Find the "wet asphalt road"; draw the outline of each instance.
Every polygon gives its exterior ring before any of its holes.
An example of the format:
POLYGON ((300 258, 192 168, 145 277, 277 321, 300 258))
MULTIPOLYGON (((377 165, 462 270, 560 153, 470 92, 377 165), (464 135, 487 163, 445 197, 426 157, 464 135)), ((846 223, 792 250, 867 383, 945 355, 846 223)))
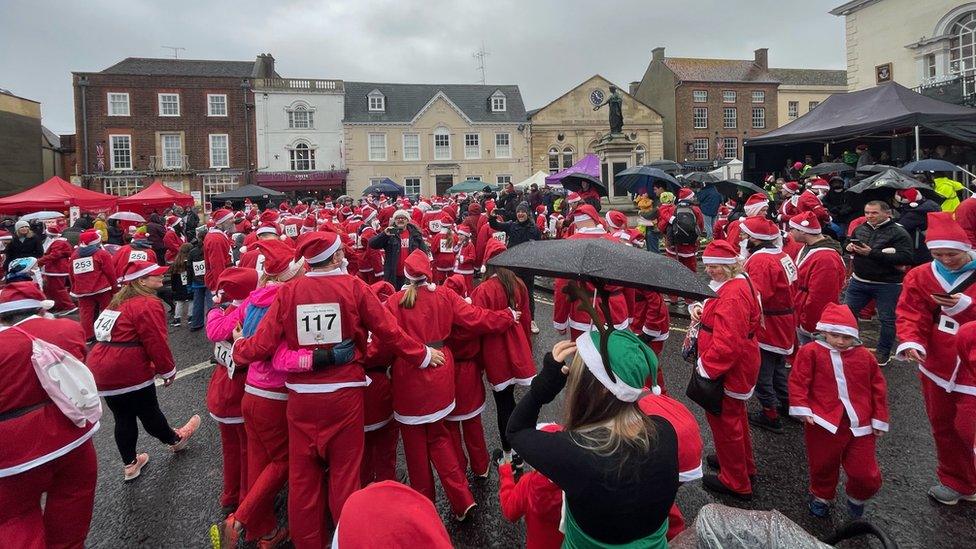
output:
MULTIPOLYGON (((190 333, 184 328, 169 328, 180 377, 171 388, 158 387, 162 409, 175 427, 194 413, 200 414, 204 423, 185 453, 175 455, 142 431, 139 449, 150 453, 150 462, 140 478, 128 485, 122 483, 121 464, 112 436, 113 421, 107 408, 95 441, 99 459, 99 474, 93 522, 88 542, 89 547, 120 548, 209 547, 208 526, 220 519, 221 458, 218 428, 205 411, 205 395, 211 367, 194 368, 211 357, 203 332, 190 333)), ((976 502, 947 507, 932 502, 924 493, 936 481, 934 448, 924 411, 915 369, 907 364, 894 364, 884 370, 888 382, 892 431, 877 444, 884 483, 880 494, 868 504, 866 518, 888 532, 903 547, 954 548, 976 546, 976 502)), ((807 476, 801 426, 790 422, 782 436, 753 429, 753 441, 759 473, 752 502, 742 503, 706 493, 698 480, 679 489, 678 503, 690 524, 702 505, 715 502, 751 509, 777 509, 818 537, 827 535, 846 520, 841 487, 831 519, 812 519, 806 510, 807 476)), ((498 508, 496 474, 489 481, 471 481, 472 490, 479 507, 472 519, 460 525, 453 520, 440 490, 437 507, 457 547, 524 547, 524 526, 506 522, 498 508)), ((674 317, 662 364, 670 393, 688 404, 683 392, 690 370, 679 355, 686 320, 674 317)), ((551 296, 539 292, 536 312, 542 332, 535 338, 535 352, 538 363, 559 337, 551 327, 551 296)), ((489 450, 499 446, 491 397, 483 416, 489 450)), ((711 436, 702 412, 692 404, 691 408, 699 418, 707 453, 711 451, 711 436)), ((558 420, 561 405, 559 399, 542 411, 544 420, 558 420)), ((401 448, 398 473, 406 477, 401 448)), ((867 546, 847 542, 846 547, 867 546)), ((870 329, 865 340, 872 345, 870 329)))

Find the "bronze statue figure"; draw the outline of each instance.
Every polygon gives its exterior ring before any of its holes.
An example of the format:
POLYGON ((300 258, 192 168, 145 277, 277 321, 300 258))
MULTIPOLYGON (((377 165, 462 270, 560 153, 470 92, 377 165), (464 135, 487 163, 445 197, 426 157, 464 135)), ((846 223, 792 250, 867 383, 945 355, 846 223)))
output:
POLYGON ((619 94, 616 86, 609 86, 610 94, 608 98, 602 103, 594 107, 594 110, 598 110, 605 105, 609 105, 609 121, 611 134, 621 134, 623 125, 622 104, 622 99, 619 94))

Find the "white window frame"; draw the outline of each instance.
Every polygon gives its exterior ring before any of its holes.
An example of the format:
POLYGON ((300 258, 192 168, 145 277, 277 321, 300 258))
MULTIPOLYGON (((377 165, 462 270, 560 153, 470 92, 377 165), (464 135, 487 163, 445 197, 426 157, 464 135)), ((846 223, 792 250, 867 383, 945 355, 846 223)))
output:
POLYGON ((142 186, 141 177, 111 177, 102 179, 102 192, 113 196, 122 197, 130 196, 142 190, 142 186))
POLYGON ((752 107, 752 129, 766 129, 766 124, 765 107, 752 107))
POLYGON ((240 183, 239 175, 227 174, 201 174, 201 178, 204 194, 204 202, 211 196, 236 189, 240 183))
POLYGON ((230 168, 229 141, 229 134, 209 134, 208 138, 209 146, 209 159, 211 168, 230 168), (223 150, 224 162, 221 163, 216 161, 215 151, 220 149, 214 146, 215 138, 223 138, 223 150))
POLYGON ((405 161, 420 161, 422 156, 421 151, 420 133, 404 133, 402 136, 402 159, 405 161), (408 149, 412 149, 414 147, 409 146, 407 142, 408 137, 412 138, 416 138, 416 155, 408 155, 408 149))
POLYGON ((367 95, 368 109, 369 112, 385 112, 385 97, 382 93, 376 92, 372 92, 367 95), (374 100, 377 102, 374 105, 374 100))
POLYGON ((788 118, 791 120, 795 120, 798 116, 799 105, 799 101, 788 101, 788 118))
POLYGON ((133 155, 131 134, 109 134, 109 153, 110 167, 111 171, 116 171, 133 170, 133 155), (116 164, 115 145, 116 138, 125 138, 128 145, 128 166, 119 166, 116 164))
POLYGON ((640 166, 645 164, 646 158, 646 147, 643 145, 638 145, 634 150, 634 160, 635 166, 640 166))
POLYGON ((368 157, 370 161, 387 161, 387 135, 384 133, 368 133, 367 137, 368 157), (374 154, 374 144, 373 142, 374 138, 382 138, 382 154, 379 154, 379 149, 378 151, 379 144, 376 145, 376 150, 374 154))
POLYGON ((315 170, 315 150, 309 143, 303 142, 299 142, 289 149, 289 165, 290 171, 300 172, 313 171, 315 170), (298 151, 308 151, 308 158, 304 159, 298 158, 298 151), (299 163, 307 163, 307 168, 301 169, 299 163))
POLYGON ((228 113, 227 94, 207 94, 207 103, 208 117, 228 117, 228 113), (222 98, 223 100, 222 107, 223 105, 223 114, 215 113, 213 100, 215 98, 222 98))
POLYGON ((450 131, 445 128, 439 128, 434 131, 433 145, 434 149, 434 160, 452 160, 451 141, 451 136, 450 131), (438 138, 446 138, 446 145, 438 145, 438 138), (446 150, 446 155, 444 154, 446 150))
POLYGON ((708 107, 693 107, 693 129, 708 129, 708 107), (702 116, 698 116, 701 112, 702 116), (701 125, 699 125, 699 121, 701 121, 701 125))
POLYGON ((163 92, 157 93, 158 112, 160 117, 179 117, 181 114, 180 95, 179 93, 163 92), (164 97, 176 97, 176 114, 168 114, 164 113, 164 97))
POLYGON ((507 100, 504 94, 500 93, 497 93, 491 96, 491 112, 506 112, 507 108, 507 100))
POLYGON ((708 160, 709 138, 695 138, 693 142, 694 160, 708 160))
POLYGON ((728 159, 732 159, 737 158, 738 152, 738 139, 735 137, 723 137, 722 147, 723 158, 728 159), (734 154, 729 157, 730 143, 734 149, 734 154))
POLYGON ((693 103, 707 103, 708 99, 708 90, 693 90, 692 93, 693 103))
POLYGON ((180 133, 176 133, 168 132, 159 134, 161 169, 180 169, 184 168, 183 161, 183 156, 185 156, 183 139, 180 133), (167 149, 166 145, 168 137, 175 137, 179 145, 179 155, 178 153, 176 163, 170 163, 167 156, 167 149))
POLYGON ((548 162, 549 170, 550 174, 554 174, 560 171, 560 167, 561 155, 557 147, 550 147, 548 151, 548 162))
POLYGON ((737 107, 723 107, 723 129, 737 129, 737 107), (731 112, 731 117, 729 116, 731 112))
POLYGON ((753 90, 751 96, 751 102, 760 104, 765 103, 765 90, 753 90))
POLYGON ((130 106, 130 95, 126 92, 108 92, 106 96, 107 98, 107 116, 130 116, 131 111, 130 106), (117 113, 113 112, 113 96, 125 97, 125 113, 117 113))
POLYGON ((469 132, 464 134, 464 159, 481 159, 480 137, 480 133, 471 133, 469 132), (472 137, 474 142, 473 144, 468 144, 472 137))
POLYGON ((737 92, 734 90, 723 90, 723 103, 735 103, 737 99, 737 92))
POLYGON ((288 125, 289 129, 314 129, 314 109, 310 106, 304 103, 299 103, 287 109, 288 117, 288 125), (305 117, 304 125, 299 125, 296 116, 297 113, 303 113, 305 117))
POLYGON ((508 174, 496 174, 496 184, 501 185, 506 185, 512 182, 512 175, 508 174))
POLYGON ((404 184, 405 194, 408 196, 413 196, 422 194, 422 189, 423 181, 422 177, 418 176, 409 176, 404 178, 404 184), (415 192, 411 189, 415 185, 411 185, 411 181, 416 181, 416 187, 415 192))
POLYGON ((511 133, 507 132, 499 132, 495 134, 495 158, 512 158, 511 133), (507 142, 506 144, 499 144, 499 138, 503 136, 507 142))
POLYGON ((575 149, 571 146, 566 146, 560 153, 560 160, 562 165, 562 169, 568 168, 575 164, 577 158, 575 149), (568 163, 566 156, 569 155, 568 163))

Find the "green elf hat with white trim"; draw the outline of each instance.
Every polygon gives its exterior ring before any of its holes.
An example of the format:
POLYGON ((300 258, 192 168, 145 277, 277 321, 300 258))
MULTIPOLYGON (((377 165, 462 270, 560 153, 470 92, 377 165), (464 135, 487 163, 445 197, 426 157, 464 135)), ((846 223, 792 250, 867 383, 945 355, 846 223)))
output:
POLYGON ((662 392, 656 381, 658 362, 655 353, 630 330, 612 330, 607 338, 607 353, 610 358, 610 368, 616 380, 612 380, 608 374, 603 355, 599 351, 601 334, 596 331, 585 333, 576 340, 577 350, 591 374, 621 401, 628 402, 637 402, 644 390, 644 381, 650 377, 652 381, 652 392, 658 395, 662 392))

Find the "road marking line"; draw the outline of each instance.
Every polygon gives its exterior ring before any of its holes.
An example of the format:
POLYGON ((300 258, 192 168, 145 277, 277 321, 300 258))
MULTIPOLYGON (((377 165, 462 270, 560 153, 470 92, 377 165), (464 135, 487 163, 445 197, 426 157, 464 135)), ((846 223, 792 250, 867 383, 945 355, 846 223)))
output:
MULTIPOLYGON (((178 371, 175 376, 175 379, 179 379, 191 375, 209 367, 212 366, 211 362, 208 360, 178 371)), ((163 385, 163 379, 156 379, 155 384, 158 387, 163 385)))

